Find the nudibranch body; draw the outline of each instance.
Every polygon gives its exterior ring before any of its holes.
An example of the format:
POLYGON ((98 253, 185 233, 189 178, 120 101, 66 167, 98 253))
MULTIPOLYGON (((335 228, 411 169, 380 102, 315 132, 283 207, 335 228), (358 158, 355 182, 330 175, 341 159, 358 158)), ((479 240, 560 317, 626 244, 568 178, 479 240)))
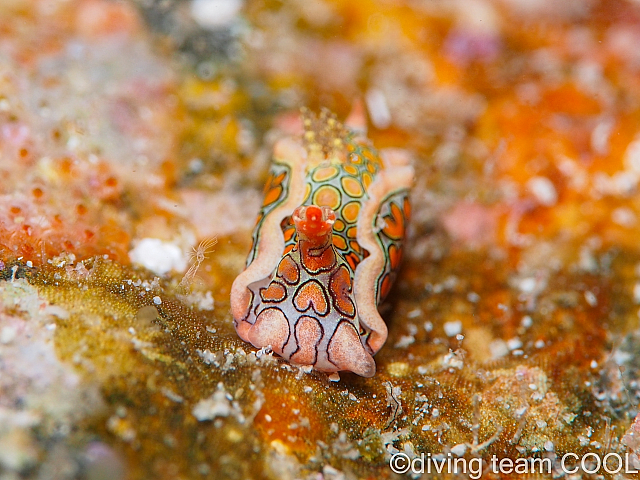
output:
POLYGON ((231 306, 235 327, 240 337, 258 348, 270 346, 275 353, 298 365, 311 365, 319 371, 330 372, 349 370, 366 377, 374 376, 376 367, 372 356, 381 348, 387 338, 387 328, 376 307, 386 296, 395 278, 400 261, 409 211, 408 193, 413 180, 413 169, 405 155, 397 150, 378 155, 362 133, 364 124, 362 115, 352 114, 346 124, 360 129, 349 130, 325 110, 317 118, 306 115, 303 141, 287 138, 276 144, 264 201, 257 220, 246 268, 234 281, 231 294, 231 306))

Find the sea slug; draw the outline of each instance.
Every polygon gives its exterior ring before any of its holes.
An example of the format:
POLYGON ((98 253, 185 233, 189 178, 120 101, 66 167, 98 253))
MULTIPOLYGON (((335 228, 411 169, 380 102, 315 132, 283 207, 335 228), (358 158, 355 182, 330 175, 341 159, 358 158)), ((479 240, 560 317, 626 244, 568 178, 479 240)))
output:
POLYGON ((253 234, 253 242, 244 271, 234 281, 231 293, 231 308, 238 336, 258 348, 270 346, 274 352, 297 365, 310 365, 322 372, 351 371, 365 377, 372 377, 377 369, 373 357, 387 339, 387 328, 377 309, 390 290, 399 266, 410 208, 408 197, 414 174, 410 161, 402 151, 390 150, 378 154, 364 135, 364 114, 356 108, 343 126, 327 109, 315 116, 303 111, 305 133, 301 139, 285 138, 277 142, 261 208, 253 234))

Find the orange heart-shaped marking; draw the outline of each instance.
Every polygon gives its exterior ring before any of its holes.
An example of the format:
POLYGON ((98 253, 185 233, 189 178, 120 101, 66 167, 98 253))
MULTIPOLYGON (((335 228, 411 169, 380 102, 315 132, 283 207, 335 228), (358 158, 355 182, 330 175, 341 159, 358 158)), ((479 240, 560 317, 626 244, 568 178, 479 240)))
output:
POLYGON ((316 280, 309 280, 301 286, 298 289, 293 299, 293 303, 298 311, 303 312, 307 310, 311 307, 316 314, 323 316, 329 312, 329 306, 326 293, 322 285, 316 280))
POLYGON ((300 276, 299 267, 290 255, 286 255, 280 262, 279 266, 278 264, 277 276, 283 279, 287 284, 292 285, 298 283, 300 276))
POLYGON ((350 296, 352 285, 350 273, 347 267, 343 264, 339 268, 331 277, 329 283, 329 289, 332 295, 335 308, 344 315, 351 318, 355 316, 356 311, 355 306, 350 296))
POLYGON ((272 303, 275 302, 279 302, 283 301, 286 297, 286 290, 282 284, 272 281, 267 288, 260 289, 260 295, 263 301, 272 303))

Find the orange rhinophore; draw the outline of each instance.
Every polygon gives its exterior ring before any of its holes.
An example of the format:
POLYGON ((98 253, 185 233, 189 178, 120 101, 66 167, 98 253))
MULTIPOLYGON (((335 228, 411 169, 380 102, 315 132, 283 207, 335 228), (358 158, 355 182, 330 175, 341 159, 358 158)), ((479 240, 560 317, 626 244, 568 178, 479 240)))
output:
POLYGON ((236 330, 241 338, 259 348, 270 346, 274 352, 295 364, 310 365, 322 372, 351 371, 366 377, 374 376, 376 368, 373 356, 387 339, 387 328, 376 308, 387 294, 397 272, 409 213, 408 193, 413 181, 413 168, 405 155, 398 151, 390 151, 379 156, 364 136, 364 119, 360 110, 349 118, 344 127, 329 111, 323 110, 319 116, 304 115, 305 133, 302 139, 285 138, 276 144, 264 201, 253 235, 253 243, 245 269, 234 281, 231 294, 231 306, 236 330))

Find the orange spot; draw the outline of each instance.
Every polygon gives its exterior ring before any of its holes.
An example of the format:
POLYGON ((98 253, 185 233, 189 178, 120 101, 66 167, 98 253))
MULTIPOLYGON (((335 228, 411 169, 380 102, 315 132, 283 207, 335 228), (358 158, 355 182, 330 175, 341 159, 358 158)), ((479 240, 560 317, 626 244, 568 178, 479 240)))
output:
POLYGON ((36 198, 40 198, 42 197, 44 193, 42 189, 40 188, 34 188, 32 191, 33 196, 36 198))
POLYGON ((362 248, 361 247, 357 241, 351 241, 350 240, 349 245, 353 251, 360 254, 362 252, 362 248))
POLYGON ((355 315, 355 306, 350 297, 352 286, 351 274, 345 266, 341 265, 339 269, 331 276, 329 283, 329 288, 333 298, 333 303, 336 309, 346 316, 353 318, 355 315))
POLYGON ((79 204, 78 206, 77 204, 76 210, 79 215, 83 215, 86 214, 87 210, 87 209, 83 204, 79 204))
POLYGON ((294 226, 289 226, 283 231, 285 242, 286 242, 290 241, 293 237, 296 231, 294 226))
POLYGON ((316 182, 324 182, 333 178, 338 174, 338 169, 334 166, 326 166, 324 167, 320 167, 315 170, 312 175, 312 179, 316 182))
POLYGON ((336 220, 333 227, 335 231, 342 232, 345 228, 345 224, 340 219, 336 219, 336 220))
POLYGON ((264 302, 279 302, 283 301, 286 297, 286 291, 284 287, 280 284, 274 281, 266 288, 260 289, 260 296, 264 302))
POLYGON ((381 160, 374 152, 367 148, 363 149, 363 155, 367 162, 367 169, 372 173, 376 173, 376 172, 381 164, 381 160))
POLYGON ((356 201, 353 201, 346 204, 342 209, 342 215, 344 219, 347 223, 353 223, 357 220, 360 210, 360 203, 356 201))
POLYGON ((347 249, 347 245, 345 240, 344 240, 342 236, 335 234, 333 234, 333 245, 337 248, 341 250, 345 250, 347 249))
POLYGON ((347 164, 345 165, 343 165, 343 170, 349 174, 355 176, 359 175, 358 174, 358 170, 355 166, 347 164))
POLYGON ((272 172, 269 176, 266 183, 265 182, 264 193, 265 194, 270 190, 275 187, 281 184, 284 179, 285 175, 287 174, 283 172, 276 176, 272 172))
POLYGON ((323 206, 327 206, 336 211, 340 206, 341 202, 341 195, 338 189, 330 185, 324 185, 317 189, 313 196, 313 201, 316 205, 323 206))
POLYGON ((24 157, 28 156, 29 153, 27 149, 25 148, 21 148, 19 152, 20 156, 24 158, 24 157))
POLYGON ((294 284, 298 282, 300 277, 299 272, 299 268, 297 264, 288 255, 283 258, 278 266, 277 276, 283 278, 287 284, 294 284))
POLYGON ((351 226, 353 227, 348 228, 346 233, 348 238, 355 239, 357 236, 357 227, 355 226, 351 226))
POLYGON ((265 191, 265 197, 263 202, 263 206, 269 205, 273 203, 279 199, 281 195, 283 190, 282 183, 286 175, 285 171, 276 176, 270 175, 265 186, 264 193, 265 191))
POLYGON ((267 206, 275 202, 279 199, 282 192, 282 186, 278 185, 268 191, 264 198, 263 205, 263 206, 267 206))
POLYGON ((411 206, 408 197, 404 198, 403 207, 405 219, 409 220, 411 216, 411 206))
POLYGON ((328 313, 329 309, 326 293, 320 283, 315 280, 309 280, 298 289, 293 299, 293 303, 297 310, 303 312, 307 310, 310 306, 317 315, 325 316, 328 313))
POLYGON ((388 251, 388 255, 390 260, 391 270, 397 270, 401 260, 402 256, 402 250, 398 248, 395 244, 390 244, 388 251))
POLYGON ((289 244, 291 245, 287 245, 284 249, 283 254, 285 254, 285 255, 291 252, 295 248, 295 244, 289 244))
POLYGON ((362 186, 358 180, 352 177, 342 177, 341 184, 345 193, 352 197, 358 197, 362 196, 363 192, 362 186))
POLYGON ((390 205, 390 215, 384 217, 385 222, 385 226, 382 230, 388 237, 396 240, 400 240, 404 237, 405 225, 403 213, 400 209, 393 201, 390 205))
POLYGON ((366 172, 362 174, 362 182, 364 186, 365 190, 368 190, 370 185, 372 182, 372 176, 368 173, 366 172))
POLYGON ((359 257, 358 257, 355 253, 351 252, 343 256, 353 271, 355 271, 356 268, 360 261, 359 257))
POLYGON ((380 290, 380 300, 385 299, 388 294, 391 288, 391 281, 389 275, 385 275, 382 280, 380 290))

